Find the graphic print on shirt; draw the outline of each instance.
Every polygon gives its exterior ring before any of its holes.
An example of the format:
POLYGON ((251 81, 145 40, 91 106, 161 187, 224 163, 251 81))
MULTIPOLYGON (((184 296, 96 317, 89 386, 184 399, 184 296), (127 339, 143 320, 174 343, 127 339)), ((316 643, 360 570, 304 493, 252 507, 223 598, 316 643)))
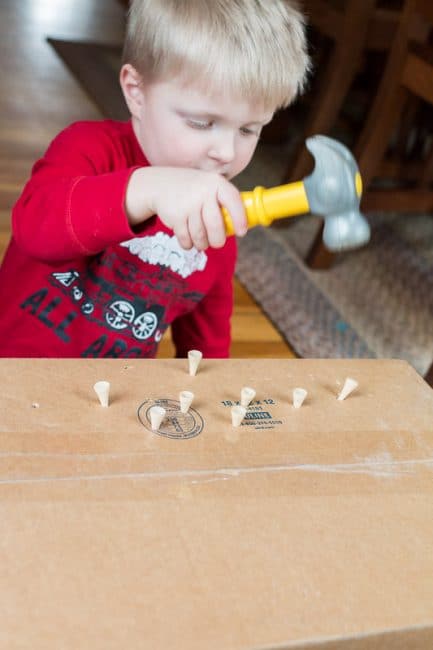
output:
POLYGON ((127 259, 123 259, 113 252, 107 251, 93 258, 85 270, 80 272, 74 268, 52 272, 48 279, 49 286, 41 289, 27 298, 21 305, 22 309, 34 315, 54 332, 63 342, 68 343, 70 339, 68 329, 73 322, 84 318, 92 324, 93 340, 80 351, 83 357, 150 357, 155 355, 157 346, 169 324, 165 319, 168 308, 175 303, 184 313, 192 310, 203 297, 201 293, 186 290, 184 281, 178 272, 156 265, 150 269, 127 259), (56 323, 52 313, 57 309, 62 321, 56 323))
POLYGON ((179 274, 182 278, 186 278, 196 271, 203 271, 207 262, 207 255, 202 251, 200 252, 194 247, 188 250, 183 249, 179 243, 177 237, 168 235, 167 233, 159 232, 152 236, 132 239, 122 243, 120 245, 127 248, 131 253, 138 256, 141 261, 156 265, 168 267, 175 273, 179 274))

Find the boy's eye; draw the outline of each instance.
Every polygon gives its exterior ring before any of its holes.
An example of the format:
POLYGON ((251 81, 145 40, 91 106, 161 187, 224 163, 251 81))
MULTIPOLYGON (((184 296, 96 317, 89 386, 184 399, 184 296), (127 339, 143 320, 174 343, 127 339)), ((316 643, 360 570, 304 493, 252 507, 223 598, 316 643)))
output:
POLYGON ((250 136, 254 136, 259 137, 259 132, 250 128, 244 127, 243 126, 240 130, 240 131, 242 134, 243 135, 250 136))
POLYGON ((213 122, 210 121, 200 120, 187 119, 187 124, 191 127, 197 129, 208 129, 212 127, 213 123, 213 122))

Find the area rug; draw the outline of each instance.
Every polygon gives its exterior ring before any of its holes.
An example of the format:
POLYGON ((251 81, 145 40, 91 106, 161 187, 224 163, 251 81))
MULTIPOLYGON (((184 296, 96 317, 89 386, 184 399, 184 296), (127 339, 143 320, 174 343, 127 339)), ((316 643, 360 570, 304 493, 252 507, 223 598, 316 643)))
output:
POLYGON ((421 215, 376 215, 368 215, 372 228, 372 240, 366 248, 339 256, 331 269, 324 271, 314 271, 306 267, 299 253, 304 247, 309 234, 294 232, 298 224, 278 230, 258 228, 251 231, 239 244, 240 252, 237 270, 238 277, 279 330, 302 357, 381 357, 406 359, 423 375, 428 372, 433 356, 433 216, 421 215))
MULTIPOLYGON (((338 358, 381 357, 406 359, 424 376, 433 363, 433 215, 368 214, 372 230, 371 242, 365 248, 337 256, 332 269, 314 272, 304 264, 303 259, 320 225, 317 218, 309 216, 287 220, 285 227, 252 229, 239 243, 239 256, 236 273, 237 277, 296 353, 302 357, 331 357, 338 358)), ((100 109, 103 116, 115 119, 127 119, 128 115, 117 81, 120 64, 120 46, 48 39, 74 76, 100 109)), ((235 181, 240 189, 250 189, 258 184, 268 186, 279 184, 289 155, 289 146, 262 143, 248 168, 235 181)))

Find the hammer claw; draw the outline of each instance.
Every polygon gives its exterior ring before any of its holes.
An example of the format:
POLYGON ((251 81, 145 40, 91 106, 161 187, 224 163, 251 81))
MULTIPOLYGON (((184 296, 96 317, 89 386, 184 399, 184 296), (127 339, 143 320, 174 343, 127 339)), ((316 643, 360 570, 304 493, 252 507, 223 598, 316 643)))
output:
POLYGON ((306 140, 306 146, 315 158, 315 166, 311 175, 304 179, 304 184, 311 212, 324 217, 324 242, 327 248, 334 252, 354 248, 367 243, 370 237, 370 229, 369 225, 359 208, 361 191, 361 182, 358 167, 352 154, 345 146, 335 140, 325 136, 319 135, 306 140))

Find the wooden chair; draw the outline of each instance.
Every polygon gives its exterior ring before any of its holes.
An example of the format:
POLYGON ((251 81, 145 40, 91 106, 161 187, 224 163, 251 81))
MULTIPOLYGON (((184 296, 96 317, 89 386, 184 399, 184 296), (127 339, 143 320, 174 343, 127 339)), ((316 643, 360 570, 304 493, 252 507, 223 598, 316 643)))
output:
POLYGON ((349 90, 359 70, 363 55, 367 51, 384 52, 390 47, 396 27, 399 13, 395 2, 385 7, 379 5, 379 0, 305 0, 303 6, 313 30, 331 40, 333 47, 322 70, 320 65, 316 67, 315 74, 319 81, 316 86, 301 141, 289 165, 283 181, 301 179, 312 167, 312 161, 304 145, 306 138, 317 133, 329 134, 336 121, 349 90))
MULTIPOLYGON (((398 130, 398 126, 407 103, 413 98, 427 102, 427 109, 430 119, 430 136, 433 137, 433 45, 427 41, 423 46, 417 41, 410 40, 412 35, 419 32, 418 25, 429 26, 433 34, 433 0, 406 0, 384 74, 374 102, 354 150, 361 172, 366 190, 362 202, 362 209, 404 212, 433 211, 433 146, 423 153, 415 166, 416 176, 412 175, 410 165, 406 165, 408 175, 404 176, 405 164, 400 166, 400 179, 413 186, 399 189, 394 187, 390 190, 373 188, 371 184, 374 178, 379 176, 391 138, 398 130)), ((412 125, 412 137, 416 132, 416 118, 412 125)))
MULTIPOLYGON (((297 146, 290 160, 281 182, 296 181, 306 176, 313 168, 313 161, 305 146, 305 139, 318 133, 330 134, 337 121, 349 92, 365 60, 367 54, 373 53, 384 58, 392 43, 398 22, 399 13, 403 0, 304 0, 303 7, 314 33, 319 35, 332 44, 331 50, 325 53, 325 59, 321 53, 324 48, 318 48, 319 56, 315 63, 312 88, 308 98, 310 106, 307 110, 307 117, 297 146)), ((317 234, 305 259, 308 266, 319 269, 330 268, 335 256, 322 245, 323 227, 317 234)), ((374 93, 374 86, 369 92, 374 93)))
MULTIPOLYGON (((363 210, 376 210, 406 212, 414 212, 425 211, 433 214, 433 45, 431 36, 433 32, 433 0, 406 0, 382 81, 377 95, 355 149, 366 190, 362 203, 363 210), (391 136, 395 132, 407 101, 414 96, 428 104, 430 123, 430 147, 421 161, 417 178, 413 187, 389 190, 372 188, 370 183, 379 172, 388 147, 391 136), (419 42, 410 40, 413 34, 419 34, 419 24, 430 29, 430 38, 424 47, 420 46, 419 42)), ((425 376, 426 381, 433 386, 433 362, 425 376)))
MULTIPOLYGON (((382 79, 374 100, 354 149, 354 153, 359 165, 365 190, 361 206, 364 211, 374 210, 404 212, 433 212, 433 45, 430 36, 433 32, 433 0, 405 0, 398 22, 382 79), (412 165, 404 163, 397 165, 384 164, 391 139, 398 143, 397 154, 402 153, 403 145, 408 134, 413 138, 419 128, 417 121, 419 107, 427 108, 430 141, 429 150, 423 152, 423 157, 412 165), (374 179, 387 174, 395 181, 402 180, 406 186, 401 188, 381 189, 371 184, 374 179), (408 118, 401 128, 401 118, 409 105, 408 118), (394 173, 397 168, 400 174, 394 173)), ((314 252, 320 266, 322 253, 328 265, 330 258, 317 237, 314 252)), ((433 386, 433 363, 425 375, 426 382, 433 386)))
MULTIPOLYGON (((425 160, 410 163, 401 156, 390 161, 384 156, 392 135, 397 142, 396 151, 401 153, 406 145, 408 136, 412 134, 418 113, 420 102, 419 98, 428 99, 431 78, 426 70, 428 63, 419 55, 419 51, 429 50, 428 43, 429 27, 425 20, 432 10, 431 0, 405 0, 399 12, 395 8, 385 13, 383 9, 375 9, 371 15, 369 33, 378 33, 370 25, 387 25, 383 33, 388 50, 385 69, 370 110, 361 128, 361 135, 355 142, 353 148, 363 178, 364 192, 362 206, 364 210, 385 210, 410 211, 429 210, 431 195, 427 188, 433 172, 433 152, 425 160), (417 179, 418 188, 412 192, 376 190, 371 189, 371 181, 377 176, 395 180, 399 178, 406 184, 417 179), (419 20, 419 12, 423 9, 424 20, 419 20), (400 120, 400 131, 396 128, 400 120)), ((313 268, 328 269, 335 257, 323 247, 321 231, 316 237, 306 258, 307 264, 313 268)), ((293 176, 298 178, 303 175, 305 161, 300 157, 293 176)), ((375 47, 376 37, 369 36, 366 42, 375 47)), ((314 128, 322 125, 317 117, 312 123, 314 128)))

